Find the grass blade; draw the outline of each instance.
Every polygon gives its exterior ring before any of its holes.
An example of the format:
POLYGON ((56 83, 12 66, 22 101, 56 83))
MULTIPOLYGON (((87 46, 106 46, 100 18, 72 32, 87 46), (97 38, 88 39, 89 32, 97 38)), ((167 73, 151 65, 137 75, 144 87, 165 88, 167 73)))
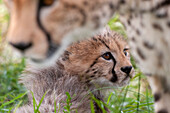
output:
POLYGON ((93 100, 91 100, 90 103, 91 109, 91 113, 95 113, 93 100))
POLYGON ((36 112, 40 111, 39 110, 39 106, 40 107, 44 99, 46 94, 47 94, 47 90, 42 97, 37 107, 36 112))
POLYGON ((141 73, 139 73, 138 84, 138 91, 137 104, 137 109, 136 113, 140 112, 139 111, 140 98, 140 89, 141 83, 140 85, 141 75, 140 77, 141 73))
POLYGON ((16 102, 14 101, 20 98, 21 98, 27 94, 27 92, 24 93, 20 94, 16 97, 8 102, 5 103, 0 106, 0 109, 3 107, 8 105, 14 102, 16 102))

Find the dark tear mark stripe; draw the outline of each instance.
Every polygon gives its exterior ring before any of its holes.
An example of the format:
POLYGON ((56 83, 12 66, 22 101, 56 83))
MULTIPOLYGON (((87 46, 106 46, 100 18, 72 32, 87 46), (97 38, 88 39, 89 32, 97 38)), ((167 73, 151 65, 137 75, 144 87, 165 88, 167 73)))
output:
MULTIPOLYGON (((111 53, 111 58, 114 63, 114 65, 112 69, 112 75, 113 75, 111 79, 112 82, 116 82, 117 80, 117 76, 115 70, 114 70, 117 62, 116 61, 113 55, 111 53)), ((109 46, 102 40, 100 38, 99 40, 110 50, 109 46)))
POLYGON ((52 57, 52 55, 57 49, 60 45, 57 45, 52 42, 50 34, 46 31, 42 24, 40 20, 40 11, 42 7, 46 7, 45 6, 42 1, 43 0, 39 0, 39 2, 37 12, 37 22, 40 29, 45 33, 48 43, 48 50, 47 55, 48 59, 51 55, 52 57))
POLYGON ((117 77, 115 70, 114 70, 117 62, 116 61, 113 55, 111 58, 113 60, 114 64, 113 68, 112 69, 112 75, 113 75, 111 79, 112 82, 116 82, 118 78, 117 77))
MULTIPOLYGON (((117 62, 116 61, 113 55, 111 54, 111 58, 113 61, 114 62, 114 65, 112 71, 113 77, 115 77, 115 80, 114 81, 116 81, 117 80, 117 76, 114 69, 117 62)), ((110 50, 109 46, 103 40, 99 39, 110 50)), ((116 43, 117 44, 117 43, 116 43)), ((118 46, 118 45, 117 45, 118 46)))

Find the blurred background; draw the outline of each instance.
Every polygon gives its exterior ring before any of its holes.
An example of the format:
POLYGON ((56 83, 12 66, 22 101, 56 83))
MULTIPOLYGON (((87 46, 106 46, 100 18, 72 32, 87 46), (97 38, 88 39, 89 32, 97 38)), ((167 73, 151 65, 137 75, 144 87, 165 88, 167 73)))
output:
MULTIPOLYGON (((24 69, 25 65, 25 60, 26 59, 17 57, 17 56, 11 49, 7 44, 5 41, 5 36, 7 32, 9 17, 8 11, 2 1, 3 0, 0 0, 0 113, 8 113, 12 110, 21 106, 27 102, 27 92, 25 88, 20 84, 18 83, 19 79, 19 77, 24 69)), ((152 113, 154 112, 153 105, 153 97, 151 91, 151 90, 145 76, 144 76, 136 66, 134 61, 132 58, 132 62, 135 68, 136 72, 136 76, 132 79, 130 84, 127 86, 122 88, 116 89, 111 93, 109 95, 106 99, 107 104, 110 106, 113 113, 152 113)), ((115 15, 113 19, 111 19, 108 23, 112 30, 119 31, 117 32, 121 33, 125 38, 126 36, 123 25, 119 22, 119 16, 115 15)))

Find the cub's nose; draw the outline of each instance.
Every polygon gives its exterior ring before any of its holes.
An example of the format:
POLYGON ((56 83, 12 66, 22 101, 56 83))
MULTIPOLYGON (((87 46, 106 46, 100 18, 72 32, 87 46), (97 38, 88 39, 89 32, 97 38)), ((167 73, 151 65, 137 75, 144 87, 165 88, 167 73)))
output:
POLYGON ((33 44, 31 43, 23 43, 25 42, 15 43, 9 42, 9 44, 18 49, 21 51, 25 51, 25 50, 30 48, 33 44))
POLYGON ((128 75, 131 71, 132 67, 133 66, 123 66, 125 67, 121 67, 121 71, 122 71, 128 75))

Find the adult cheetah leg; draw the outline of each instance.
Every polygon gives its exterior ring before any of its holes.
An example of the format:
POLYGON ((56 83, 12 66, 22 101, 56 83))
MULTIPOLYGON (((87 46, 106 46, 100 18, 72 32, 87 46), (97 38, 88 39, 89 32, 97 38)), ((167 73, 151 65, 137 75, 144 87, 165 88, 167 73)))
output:
POLYGON ((167 81, 165 77, 163 76, 155 75, 153 76, 154 75, 146 77, 148 78, 148 81, 152 89, 152 92, 154 96, 155 102, 154 106, 155 108, 155 113, 170 113, 170 87, 167 83, 167 81))

